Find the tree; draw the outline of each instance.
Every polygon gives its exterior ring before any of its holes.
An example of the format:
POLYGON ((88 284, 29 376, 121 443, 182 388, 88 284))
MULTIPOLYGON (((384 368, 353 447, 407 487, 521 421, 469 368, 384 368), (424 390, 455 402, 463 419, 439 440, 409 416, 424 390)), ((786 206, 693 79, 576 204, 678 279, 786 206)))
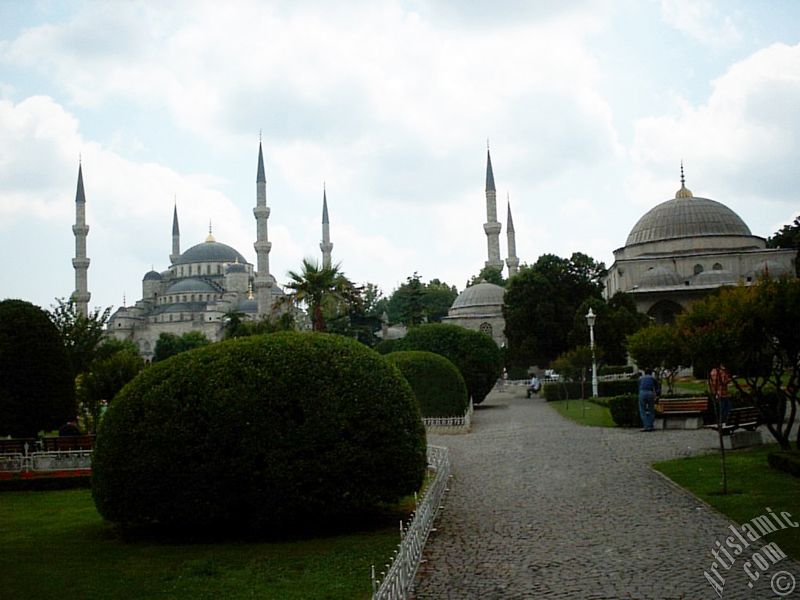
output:
POLYGON ((100 419, 102 402, 106 401, 109 405, 116 394, 144 368, 144 362, 137 350, 132 352, 128 349, 123 349, 103 358, 98 358, 92 365, 90 371, 82 375, 79 379, 78 394, 89 424, 89 429, 95 433, 100 419))
POLYGON ((96 308, 86 316, 79 314, 75 301, 57 298, 49 313, 50 318, 58 330, 70 359, 74 376, 86 372, 95 358, 97 351, 103 340, 105 333, 105 329, 111 313, 111 306, 103 310, 96 308))
POLYGON ((527 367, 533 365, 547 365, 570 347, 569 335, 575 324, 576 312, 581 305, 590 298, 601 299, 601 281, 606 271, 604 265, 581 253, 574 253, 568 260, 549 254, 541 256, 533 266, 522 267, 516 276, 509 281, 503 309, 506 323, 506 337, 508 341, 508 365, 515 367, 527 367))
POLYGON ((767 239, 767 247, 774 248, 797 248, 797 256, 795 260, 796 275, 800 278, 800 216, 797 216, 792 224, 786 224, 777 232, 771 237, 767 239))
POLYGON ((153 360, 155 362, 161 361, 174 355, 182 352, 210 344, 210 341, 201 332, 191 331, 179 336, 170 333, 162 332, 156 342, 153 360))
POLYGON ((321 266, 304 258, 300 272, 289 271, 288 275, 291 281, 285 286, 291 290, 290 299, 296 305, 303 303, 307 305, 312 321, 314 331, 326 331, 325 309, 335 315, 351 306, 361 303, 360 288, 356 287, 340 270, 340 264, 329 266, 321 266))
POLYGON ((387 312, 390 322, 394 323, 401 322, 408 326, 412 326, 425 322, 440 322, 447 314, 458 294, 457 289, 438 279, 432 279, 427 284, 422 282, 419 274, 415 272, 412 276, 407 278, 406 282, 393 292, 388 301, 387 312))
POLYGON ((472 276, 468 282, 467 281, 466 287, 470 287, 478 283, 485 282, 505 287, 506 281, 503 277, 502 270, 495 267, 483 267, 478 275, 472 276))
MULTIPOLYGON (((769 430, 784 450, 790 450, 792 432, 798 409, 798 395, 800 391, 800 329, 797 325, 800 320, 800 279, 762 279, 756 285, 722 288, 719 292, 693 304, 689 311, 679 317, 678 325, 688 344, 696 370, 709 373, 712 368, 724 365, 733 376, 733 384, 742 396, 749 399, 760 411, 769 430)), ((797 446, 800 450, 800 428, 798 428, 797 446)))
POLYGON ((626 337, 650 323, 648 316, 637 311, 633 299, 629 294, 618 292, 607 302, 602 298, 592 297, 582 303, 575 312, 572 330, 568 338, 570 346, 584 345, 589 338, 589 329, 586 319, 586 315, 591 307, 596 317, 594 329, 596 346, 602 353, 607 364, 616 365, 623 365, 627 363, 626 337))
POLYGON ((553 369, 568 381, 585 381, 586 374, 591 372, 593 360, 591 347, 583 345, 577 347, 562 354, 553 361, 553 369))
POLYGON ((58 331, 46 312, 30 303, 20 300, 5 300, 0 303, 0 436, 33 437, 41 430, 49 431, 63 424, 76 415, 73 377, 68 355, 58 331))
POLYGON ((627 337, 627 348, 632 358, 641 369, 652 369, 657 378, 666 380, 668 388, 668 394, 672 394, 674 390, 674 380, 679 370, 692 362, 681 332, 674 324, 665 324, 645 327, 627 337))

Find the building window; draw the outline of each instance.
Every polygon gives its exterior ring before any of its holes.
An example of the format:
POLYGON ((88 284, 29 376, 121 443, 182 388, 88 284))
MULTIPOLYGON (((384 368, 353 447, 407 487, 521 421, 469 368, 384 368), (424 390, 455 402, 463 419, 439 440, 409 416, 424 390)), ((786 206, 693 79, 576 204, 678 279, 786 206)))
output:
POLYGON ((704 270, 702 265, 698 264, 696 264, 693 269, 694 275, 697 275, 703 272, 704 270))
POLYGON ((490 323, 486 322, 480 324, 479 331, 485 334, 486 334, 491 337, 492 335, 492 327, 490 323))
POLYGON ((720 271, 723 270, 723 266, 719 263, 715 263, 712 268, 712 269, 716 271, 720 271))
POLYGON ((217 274, 221 274, 222 272, 222 266, 223 265, 219 264, 217 266, 217 274))
POLYGON ((209 275, 211 274, 211 266, 212 265, 208 264, 206 266, 206 274, 209 275))

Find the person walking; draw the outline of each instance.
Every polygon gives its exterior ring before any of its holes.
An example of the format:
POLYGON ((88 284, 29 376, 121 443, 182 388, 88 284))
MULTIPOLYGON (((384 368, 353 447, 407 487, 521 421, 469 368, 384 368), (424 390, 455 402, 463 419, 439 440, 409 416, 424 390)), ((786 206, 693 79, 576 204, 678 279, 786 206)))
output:
POLYGON ((654 431, 655 401, 660 391, 660 386, 658 381, 653 375, 652 369, 646 369, 644 375, 640 377, 638 387, 639 412, 643 426, 642 431, 648 432, 654 431))

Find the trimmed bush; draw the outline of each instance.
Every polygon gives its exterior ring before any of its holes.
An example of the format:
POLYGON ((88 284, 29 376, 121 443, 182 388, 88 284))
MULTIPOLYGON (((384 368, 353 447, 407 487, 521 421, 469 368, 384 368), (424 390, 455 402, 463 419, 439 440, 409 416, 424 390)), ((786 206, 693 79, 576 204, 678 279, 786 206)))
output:
POLYGON ((641 420, 639 413, 638 395, 634 394, 627 394, 609 398, 608 405, 614 422, 621 427, 642 427, 641 420))
POLYGON ((74 384, 69 358, 58 331, 46 313, 39 307, 21 300, 5 300, 0 303, 0 436, 35 437, 40 430, 51 430, 57 428, 76 415, 74 384))
POLYGON ((399 351, 398 344, 400 339, 385 339, 387 340, 382 340, 375 345, 374 349, 381 354, 385 355, 395 351, 399 351))
POLYGON ((398 370, 372 350, 351 339, 329 334, 281 332, 269 335, 232 339, 176 355, 143 371, 119 392, 100 425, 93 458, 93 498, 102 517, 119 524, 185 528, 228 528, 265 533, 315 529, 337 519, 351 517, 418 490, 426 470, 425 432, 412 390, 398 370))
MULTIPOLYGON (((548 401, 552 401, 566 399, 575 399, 580 398, 582 393, 585 398, 591 397, 592 391, 592 387, 591 380, 587 380, 581 389, 581 382, 548 382, 543 387, 544 398, 548 401)), ((610 397, 634 393, 638 392, 638 380, 617 380, 613 381, 598 381, 598 395, 601 397, 610 397)))
POLYGON ((424 351, 398 351, 386 355, 386 359, 398 367, 410 385, 415 395, 423 417, 443 417, 462 416, 466 411, 469 403, 466 385, 461 374, 451 361, 440 355, 424 351))
POLYGON ((482 402, 494 386, 502 372, 502 357, 500 349, 488 335, 455 325, 434 323, 420 325, 410 329, 407 335, 395 345, 394 350, 423 350, 442 355, 451 361, 460 371, 466 384, 468 393, 475 405, 482 402))
POLYGON ((598 375, 602 376, 607 375, 613 375, 628 374, 633 375, 634 371, 633 366, 627 365, 604 365, 598 368, 598 375))
POLYGON ((791 452, 772 452, 768 454, 768 462, 771 467, 780 470, 796 477, 800 477, 800 452, 793 451, 791 452))

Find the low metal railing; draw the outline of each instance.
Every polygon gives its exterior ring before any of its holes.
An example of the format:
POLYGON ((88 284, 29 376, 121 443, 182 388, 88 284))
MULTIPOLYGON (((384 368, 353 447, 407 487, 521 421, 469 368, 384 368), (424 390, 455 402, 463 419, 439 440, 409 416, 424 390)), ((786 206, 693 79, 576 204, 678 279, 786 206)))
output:
POLYGON ((422 418, 428 432, 433 433, 467 433, 470 429, 474 409, 471 399, 469 406, 463 416, 453 417, 432 417, 422 418))
POLYGON ((6 476, 14 476, 14 474, 80 471, 91 469, 91 463, 92 449, 53 450, 43 451, 32 450, 27 442, 23 452, 12 452, 0 453, 0 473, 11 474, 6 476))
POLYGON ((447 447, 427 446, 428 468, 434 472, 434 476, 407 523, 400 522, 400 532, 401 540, 390 561, 385 566, 385 570, 376 575, 374 564, 371 572, 373 595, 373 600, 406 600, 412 589, 417 570, 422 560, 422 553, 426 542, 431 532, 435 531, 433 523, 442 506, 441 502, 446 491, 451 473, 451 466, 447 447))

